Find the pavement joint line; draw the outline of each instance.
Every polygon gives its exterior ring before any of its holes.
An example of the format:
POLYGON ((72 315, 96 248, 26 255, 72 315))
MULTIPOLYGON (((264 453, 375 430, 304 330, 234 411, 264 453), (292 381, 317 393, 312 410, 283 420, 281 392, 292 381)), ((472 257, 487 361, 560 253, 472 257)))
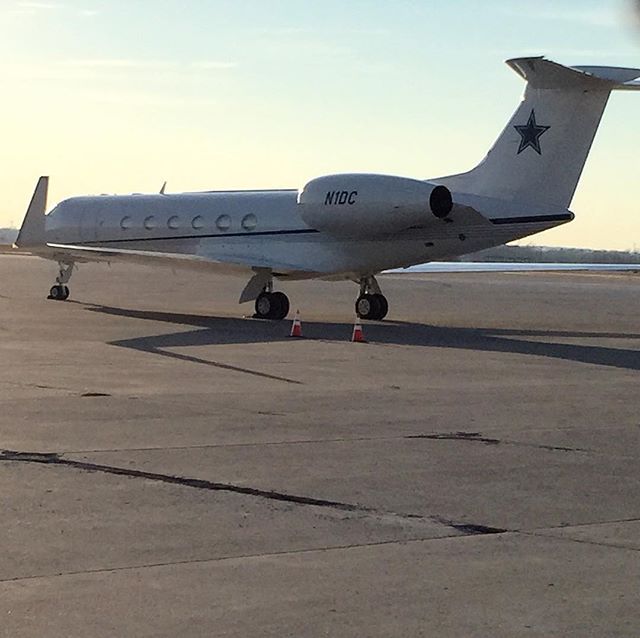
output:
POLYGON ((218 443, 177 446, 162 446, 131 448, 110 448, 100 449, 66 450, 57 453, 62 454, 91 454, 129 452, 145 452, 177 450, 262 447, 316 444, 345 443, 414 440, 456 440, 483 443, 490 445, 509 445, 519 447, 527 447, 551 451, 576 452, 594 453, 590 449, 565 447, 498 439, 490 439, 483 437, 472 437, 465 433, 435 434, 391 435, 372 437, 348 437, 317 439, 305 439, 286 441, 274 441, 235 443, 218 443))
MULTIPOLYGON (((103 574, 177 566, 194 565, 260 558, 319 553, 324 552, 341 551, 397 545, 406 545, 420 543, 427 543, 448 540, 466 540, 479 535, 461 534, 446 535, 420 538, 398 539, 353 544, 311 548, 306 548, 249 554, 242 554, 208 558, 161 562, 105 568, 100 568, 5 578, 0 578, 0 585, 27 581, 97 574, 103 574)), ((546 540, 557 540, 590 544, 613 549, 627 550, 636 552, 640 550, 630 547, 578 540, 566 537, 542 534, 534 531, 512 530, 505 530, 504 534, 528 536, 542 538, 546 540)))
MULTIPOLYGON (((595 546, 626 551, 630 551, 636 553, 640 552, 640 547, 634 547, 613 543, 602 542, 586 539, 581 539, 569 536, 554 535, 549 533, 547 534, 537 531, 526 531, 520 530, 519 533, 526 536, 542 538, 549 540, 556 540, 568 542, 595 546)), ((570 527, 563 529, 571 529, 570 527)))
POLYGON ((261 498, 274 501, 291 503, 304 506, 312 506, 382 518, 393 518, 404 521, 417 521, 435 523, 454 529, 464 535, 482 535, 501 534, 510 530, 465 522, 455 522, 439 516, 427 516, 383 511, 361 505, 348 503, 238 485, 150 472, 63 458, 57 453, 22 452, 9 450, 0 450, 0 462, 17 462, 68 467, 85 471, 137 478, 204 490, 234 493, 261 498))
POLYGON ((262 447, 312 444, 335 443, 370 442, 381 441, 402 440, 408 437, 401 435, 399 436, 363 437, 345 438, 309 439, 286 441, 271 441, 248 443, 220 443, 178 446, 165 446, 133 448, 94 449, 86 450, 66 450, 59 454, 92 454, 126 452, 144 452, 161 451, 202 449, 235 448, 262 447))
MULTIPOLYGON (((401 539, 393 539, 378 541, 321 547, 314 547, 268 552, 231 555, 212 558, 201 558, 153 563, 81 570, 5 578, 0 578, 0 585, 24 581, 85 575, 114 573, 127 571, 202 564, 273 557, 343 551, 398 545, 404 545, 434 542, 448 540, 466 540, 479 535, 451 534, 438 536, 401 539)), ((511 533, 518 534, 506 529, 505 534, 511 533)))

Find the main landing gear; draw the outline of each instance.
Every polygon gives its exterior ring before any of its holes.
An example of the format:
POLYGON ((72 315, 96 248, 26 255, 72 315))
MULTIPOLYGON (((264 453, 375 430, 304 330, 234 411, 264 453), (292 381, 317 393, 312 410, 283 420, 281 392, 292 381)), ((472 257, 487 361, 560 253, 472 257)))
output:
POLYGON ((272 282, 270 282, 255 300, 255 317, 258 318, 272 320, 281 320, 285 318, 289 312, 290 308, 290 303, 288 298, 283 292, 272 292, 272 282))
MULTIPOLYGON (((255 318, 279 321, 286 317, 290 309, 290 303, 288 298, 283 292, 273 292, 273 279, 270 271, 257 271, 245 288, 240 298, 240 304, 255 299, 255 318)), ((360 294, 355 304, 355 310, 358 317, 368 320, 381 320, 386 317, 389 307, 386 297, 382 294, 379 284, 374 276, 365 276, 356 281, 360 287, 360 294)))
POLYGON ((356 301, 355 306, 355 310, 358 317, 369 320, 381 320, 385 318, 389 309, 387 298, 382 294, 378 283, 374 276, 369 277, 365 277, 360 280, 360 295, 356 301))
POLYGON ((59 261, 59 274, 56 278, 56 284, 50 288, 48 299, 62 301, 68 299, 70 292, 69 287, 66 285, 70 280, 74 266, 73 262, 68 264, 59 261))

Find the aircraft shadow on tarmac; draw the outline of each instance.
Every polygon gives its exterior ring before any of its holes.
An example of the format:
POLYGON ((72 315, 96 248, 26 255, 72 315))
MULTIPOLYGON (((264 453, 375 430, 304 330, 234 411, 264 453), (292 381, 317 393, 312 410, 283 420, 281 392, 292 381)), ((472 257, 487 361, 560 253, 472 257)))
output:
MULTIPOLYGON (((640 339, 640 334, 551 330, 510 329, 447 327, 405 322, 386 321, 382 323, 366 323, 365 328, 366 337, 371 344, 449 348, 465 350, 510 353, 545 357, 632 370, 640 370, 640 350, 626 348, 527 340, 527 336, 542 339, 564 338, 575 339, 610 339, 631 340, 640 339)), ((165 349, 198 346, 279 342, 289 339, 290 322, 272 322, 260 320, 148 311, 91 305, 87 308, 93 312, 182 326, 191 326, 197 329, 115 341, 110 344, 118 346, 194 362, 223 367, 230 367, 198 357, 173 352, 165 349)), ((303 326, 305 338, 326 341, 344 342, 350 339, 353 324, 347 323, 305 321, 303 326)))

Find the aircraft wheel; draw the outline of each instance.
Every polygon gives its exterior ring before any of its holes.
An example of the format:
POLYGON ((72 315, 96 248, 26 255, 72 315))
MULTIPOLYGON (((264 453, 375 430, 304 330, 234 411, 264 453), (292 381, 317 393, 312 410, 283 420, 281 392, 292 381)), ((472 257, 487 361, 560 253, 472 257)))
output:
POLYGON ((357 300, 355 306, 356 313, 361 319, 372 320, 376 319, 378 314, 381 310, 379 302, 375 295, 367 294, 362 294, 357 300))
POLYGON ((273 320, 281 320, 285 318, 289 311, 290 306, 288 298, 285 294, 280 292, 272 293, 263 292, 257 298, 255 304, 255 317, 258 318, 273 320))
POLYGON ((277 308, 278 312, 274 312, 272 319, 278 320, 282 320, 288 315, 290 308, 290 303, 288 297, 284 293, 277 291, 279 292, 272 293, 272 297, 276 303, 277 308))
POLYGON ((258 318, 269 319, 272 311, 272 301, 271 294, 267 293, 261 293, 257 298, 255 302, 255 317, 258 318))
POLYGON ((389 305, 387 300, 385 296, 381 294, 374 294, 373 296, 376 300, 378 305, 379 311, 376 316, 375 319, 379 320, 383 320, 387 315, 389 310, 389 305))
POLYGON ((363 294, 357 300, 355 306, 356 313, 360 318, 370 320, 382 320, 387 315, 389 307, 386 298, 381 294, 363 294))
POLYGON ((64 300, 68 298, 69 294, 69 290, 67 287, 60 284, 55 284, 57 285, 52 286, 49 293, 49 299, 56 300, 64 300))

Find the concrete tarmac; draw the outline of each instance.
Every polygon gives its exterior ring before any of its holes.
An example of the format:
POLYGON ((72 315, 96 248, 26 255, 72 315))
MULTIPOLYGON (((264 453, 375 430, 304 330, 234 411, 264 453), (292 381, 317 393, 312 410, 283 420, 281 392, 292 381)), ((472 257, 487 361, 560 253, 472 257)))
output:
POLYGON ((281 285, 302 313, 304 340, 289 340, 290 322, 272 323, 242 317, 253 309, 235 304, 244 280, 121 266, 84 265, 73 275, 69 302, 46 301, 56 266, 31 257, 0 256, 0 480, 2 500, 0 539, 0 637, 177 636, 372 636, 564 636, 640 636, 640 274, 534 274, 392 275, 380 279, 392 307, 388 321, 364 325, 368 344, 350 344, 356 287, 349 283, 307 282, 281 285))

